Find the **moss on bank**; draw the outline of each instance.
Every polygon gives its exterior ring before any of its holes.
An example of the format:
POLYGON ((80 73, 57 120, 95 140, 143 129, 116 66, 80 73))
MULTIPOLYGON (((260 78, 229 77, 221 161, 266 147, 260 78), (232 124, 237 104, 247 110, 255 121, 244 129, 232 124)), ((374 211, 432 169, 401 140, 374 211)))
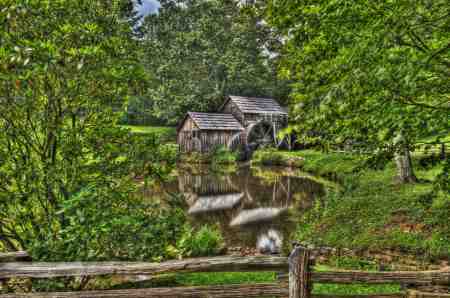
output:
POLYGON ((391 249, 411 253, 422 256, 428 259, 439 258, 450 258, 450 197, 442 192, 438 194, 433 193, 433 186, 432 182, 440 172, 443 167, 439 164, 429 167, 421 166, 419 160, 414 160, 417 177, 423 182, 417 184, 399 185, 394 183, 395 167, 391 161, 383 170, 357 170, 364 158, 364 156, 339 153, 325 154, 313 151, 300 151, 298 152, 284 152, 288 156, 299 156, 305 158, 304 170, 323 176, 339 178, 343 186, 341 190, 330 190, 325 201, 319 202, 301 218, 296 236, 299 240, 317 245, 331 246, 338 248, 381 250, 391 249))

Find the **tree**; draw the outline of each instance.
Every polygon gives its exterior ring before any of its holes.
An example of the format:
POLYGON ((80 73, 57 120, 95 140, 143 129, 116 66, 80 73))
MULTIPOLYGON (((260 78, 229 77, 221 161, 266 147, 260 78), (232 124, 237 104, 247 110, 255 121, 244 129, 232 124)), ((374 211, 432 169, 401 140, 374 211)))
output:
POLYGON ((401 182, 415 181, 409 154, 412 145, 422 137, 448 131, 449 123, 450 57, 448 3, 444 0, 423 0, 381 1, 375 2, 366 0, 276 1, 269 2, 267 20, 286 36, 282 74, 294 81, 292 96, 297 131, 310 133, 314 139, 326 144, 344 143, 349 140, 361 143, 373 150, 394 150, 401 182))
MULTIPOLYGON (((144 243, 156 243, 151 235, 165 233, 171 237, 165 228, 177 231, 167 219, 171 212, 141 202, 133 196, 134 186, 131 175, 158 169, 138 166, 135 161, 137 144, 127 132, 116 126, 117 115, 125 103, 127 97, 143 89, 146 80, 136 54, 136 43, 130 26, 123 18, 123 1, 62 0, 56 1, 1 0, 0 21, 2 28, 0 32, 0 249, 26 249, 38 259, 81 259, 116 257, 122 252, 130 257, 146 257, 142 253, 132 250, 125 238, 134 230, 133 238, 146 234, 144 243), (117 236, 118 241, 106 241, 117 236)), ((145 147, 147 154, 153 153, 153 158, 160 157, 156 140, 145 147)), ((151 252, 158 254, 162 249, 151 252)))
POLYGON ((236 1, 202 1, 194 0, 172 1, 161 1, 160 13, 147 16, 142 27, 145 37, 143 42, 146 52, 144 59, 144 65, 153 78, 152 82, 145 99, 152 103, 154 113, 168 123, 176 123, 188 110, 215 111, 223 101, 226 95, 233 94, 255 96, 268 96, 285 97, 286 87, 283 82, 277 79, 275 67, 277 60, 273 52, 275 44, 279 43, 268 26, 261 20, 259 6, 242 6, 236 1))

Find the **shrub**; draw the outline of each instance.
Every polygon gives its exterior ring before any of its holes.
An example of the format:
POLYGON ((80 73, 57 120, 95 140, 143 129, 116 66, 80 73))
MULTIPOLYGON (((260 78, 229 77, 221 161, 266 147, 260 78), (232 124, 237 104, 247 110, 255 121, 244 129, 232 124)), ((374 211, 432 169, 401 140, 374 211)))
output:
POLYGON ((169 175, 175 167, 176 162, 179 157, 178 145, 174 144, 170 144, 163 143, 161 137, 156 134, 129 134, 128 144, 130 157, 133 159, 133 172, 143 174, 153 179, 160 179, 169 175))
POLYGON ((213 164, 234 164, 237 160, 237 155, 236 153, 229 150, 229 149, 222 145, 218 146, 216 146, 213 150, 210 155, 210 159, 213 164))
POLYGON ((131 187, 128 192, 120 193, 111 192, 107 187, 101 188, 97 187, 85 187, 78 193, 63 203, 56 216, 64 216, 64 224, 58 231, 55 236, 50 236, 45 239, 30 239, 26 247, 34 259, 49 261, 96 261, 113 260, 158 261, 171 258, 166 252, 166 246, 175 244, 185 232, 181 228, 185 222, 185 215, 180 206, 180 199, 175 197, 171 198, 164 207, 158 202, 150 202, 139 196, 129 195, 136 190, 131 187))
POLYGON ((256 152, 253 156, 252 162, 258 164, 269 166, 284 166, 299 167, 303 167, 304 163, 304 159, 300 157, 292 156, 287 156, 282 152, 274 148, 262 150, 256 152))
POLYGON ((186 165, 187 164, 205 164, 209 162, 208 158, 206 155, 199 152, 190 152, 188 153, 184 153, 180 154, 180 162, 186 165))
POLYGON ((177 244, 177 248, 181 256, 190 257, 209 256, 218 255, 222 250, 224 246, 223 238, 221 234, 217 228, 205 225, 199 230, 195 232, 193 228, 187 225, 186 224, 184 232, 181 238, 177 244))

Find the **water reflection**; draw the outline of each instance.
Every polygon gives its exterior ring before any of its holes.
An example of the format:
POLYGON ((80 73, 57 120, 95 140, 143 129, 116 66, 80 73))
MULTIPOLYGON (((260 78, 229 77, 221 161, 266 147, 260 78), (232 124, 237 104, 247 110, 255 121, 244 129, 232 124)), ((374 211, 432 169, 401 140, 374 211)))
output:
POLYGON ((213 212, 215 211, 231 209, 237 205, 241 200, 244 196, 244 193, 231 193, 229 194, 207 195, 202 196, 200 195, 195 199, 194 197, 194 202, 191 206, 188 211, 189 214, 195 214, 205 212, 213 212))
POLYGON ((261 208, 249 209, 240 211, 238 215, 234 218, 232 220, 230 224, 231 227, 244 225, 252 223, 264 222, 271 221, 280 216, 283 211, 288 210, 285 208, 275 208, 272 207, 268 208, 261 208))
POLYGON ((289 235, 295 230, 296 222, 290 218, 297 213, 312 206, 315 199, 322 197, 324 193, 323 185, 307 177, 298 177, 288 172, 284 169, 274 168, 240 168, 235 173, 220 174, 206 170, 193 172, 180 170, 176 184, 176 191, 181 192, 184 196, 188 205, 187 212, 190 216, 193 225, 218 224, 228 247, 249 248, 256 252, 268 254, 279 253, 290 237, 289 235))
POLYGON ((268 233, 263 233, 258 236, 257 243, 257 248, 258 252, 265 254, 277 254, 281 252, 283 240, 283 236, 279 231, 272 229, 271 229, 266 232, 268 233))

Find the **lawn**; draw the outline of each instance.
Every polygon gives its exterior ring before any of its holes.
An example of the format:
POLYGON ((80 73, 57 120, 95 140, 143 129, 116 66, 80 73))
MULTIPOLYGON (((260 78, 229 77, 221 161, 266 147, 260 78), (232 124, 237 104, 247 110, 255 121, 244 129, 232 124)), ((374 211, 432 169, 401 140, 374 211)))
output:
POLYGON ((176 128, 174 127, 162 126, 138 126, 126 125, 122 125, 121 127, 129 129, 132 133, 137 134, 144 135, 149 134, 153 134, 157 135, 162 136, 165 141, 170 142, 175 142, 176 138, 176 128))
POLYGON ((340 153, 325 154, 309 150, 295 152, 285 152, 288 156, 292 155, 304 157, 305 161, 304 170, 324 176, 338 178, 343 188, 329 190, 326 200, 310 210, 302 217, 298 226, 297 238, 304 242, 331 247, 381 251, 389 249, 417 255, 429 259, 448 257, 450 250, 450 196, 442 191, 437 193, 433 192, 433 181, 443 168, 439 163, 429 164, 419 159, 414 160, 415 170, 420 182, 415 184, 399 185, 394 180, 396 171, 393 162, 388 162, 383 169, 359 169, 359 165, 364 160, 364 156, 340 153))
POLYGON ((134 133, 147 134, 155 134, 153 133, 160 134, 173 134, 176 132, 176 128, 174 127, 160 126, 140 126, 126 125, 122 125, 122 127, 129 129, 134 133))

